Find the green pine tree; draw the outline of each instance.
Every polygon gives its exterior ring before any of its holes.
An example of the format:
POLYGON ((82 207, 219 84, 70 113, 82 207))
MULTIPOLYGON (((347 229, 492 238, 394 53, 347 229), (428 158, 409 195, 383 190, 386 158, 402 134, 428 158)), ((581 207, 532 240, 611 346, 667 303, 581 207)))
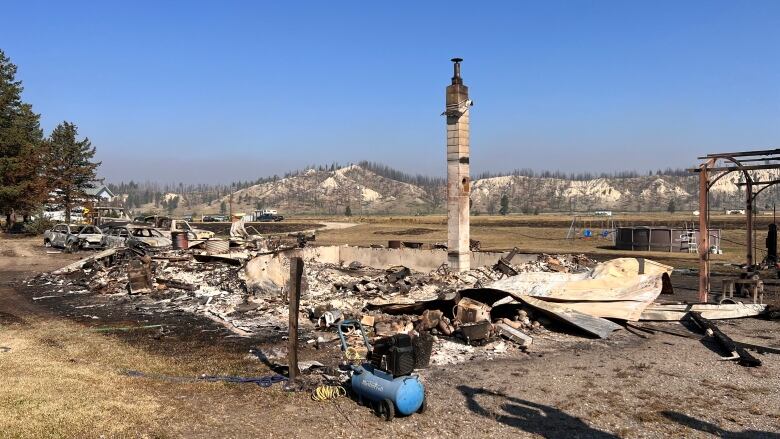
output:
POLYGON ((28 215, 45 201, 48 190, 41 176, 40 168, 42 163, 41 150, 42 133, 39 121, 39 115, 32 112, 32 106, 21 101, 21 94, 23 90, 21 81, 16 80, 17 68, 0 49, 0 213, 5 215, 8 228, 15 220, 17 214, 28 215))
POLYGON ((45 173, 50 187, 54 188, 54 199, 65 208, 65 220, 69 223, 73 207, 88 199, 87 189, 94 188, 94 183, 96 179, 96 170, 101 162, 93 162, 96 150, 87 137, 78 142, 78 129, 75 124, 65 121, 57 126, 45 142, 46 157, 45 162, 45 173))
POLYGON ((509 212, 509 200, 507 195, 503 194, 500 200, 500 206, 499 213, 502 215, 507 215, 509 212))

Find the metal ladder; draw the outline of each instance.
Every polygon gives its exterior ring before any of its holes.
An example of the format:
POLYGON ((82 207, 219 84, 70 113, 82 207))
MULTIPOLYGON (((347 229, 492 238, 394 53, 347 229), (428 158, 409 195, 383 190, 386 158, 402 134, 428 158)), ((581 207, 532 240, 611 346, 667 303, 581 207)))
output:
POLYGON ((683 243, 687 242, 688 246, 688 253, 698 253, 698 243, 696 239, 695 231, 686 231, 684 235, 681 235, 681 242, 683 243))

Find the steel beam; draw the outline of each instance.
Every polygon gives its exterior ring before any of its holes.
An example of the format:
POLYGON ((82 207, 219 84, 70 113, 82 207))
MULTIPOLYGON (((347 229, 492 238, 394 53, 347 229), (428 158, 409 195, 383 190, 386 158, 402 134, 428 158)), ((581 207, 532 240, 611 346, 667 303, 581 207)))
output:
POLYGON ((705 303, 708 301, 708 294, 710 285, 709 270, 709 231, 708 218, 709 214, 708 197, 709 194, 708 167, 715 162, 711 159, 702 164, 699 169, 699 238, 698 242, 699 264, 699 285, 698 298, 700 302, 705 303))
POLYGON ((763 155, 771 155, 780 154, 780 149, 766 149, 764 150, 760 150, 742 151, 736 152, 718 153, 714 153, 698 158, 701 160, 714 158, 731 157, 745 157, 763 155))
MULTIPOLYGON (((727 172, 738 171, 762 170, 764 169, 776 169, 780 168, 780 164, 764 164, 762 165, 738 165, 734 166, 714 167, 709 167, 708 170, 710 172, 729 171, 727 172)), ((689 169, 689 171, 694 172, 701 172, 700 168, 696 169, 689 169)))
POLYGON ((752 183, 749 179, 745 186, 746 190, 746 230, 747 234, 746 243, 747 247, 746 258, 747 270, 750 270, 754 262, 753 257, 753 206, 752 187, 752 183))

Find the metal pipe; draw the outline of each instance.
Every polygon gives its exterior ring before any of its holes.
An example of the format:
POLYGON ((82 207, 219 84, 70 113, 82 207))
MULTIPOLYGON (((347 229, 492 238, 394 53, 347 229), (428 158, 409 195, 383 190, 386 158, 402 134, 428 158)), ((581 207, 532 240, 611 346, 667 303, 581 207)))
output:
POLYGON ((453 67, 454 71, 452 79, 452 84, 463 84, 461 76, 461 68, 460 63, 464 60, 460 58, 453 58, 450 60, 454 63, 453 67))

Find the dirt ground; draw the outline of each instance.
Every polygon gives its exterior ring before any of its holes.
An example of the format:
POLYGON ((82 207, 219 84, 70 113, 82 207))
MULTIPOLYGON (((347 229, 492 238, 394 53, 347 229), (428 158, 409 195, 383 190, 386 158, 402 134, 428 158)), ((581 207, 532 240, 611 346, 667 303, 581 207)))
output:
MULTIPOLYGON (((1 237, 0 242, 0 375, 0 431, 3 437, 367 437, 628 437, 689 437, 780 438, 780 354, 755 355, 764 361, 760 368, 746 368, 718 358, 724 353, 707 341, 659 333, 642 338, 622 329, 605 341, 551 332, 540 337, 529 352, 507 359, 475 360, 455 365, 435 366, 422 372, 430 404, 427 412, 386 422, 353 401, 314 402, 306 392, 285 392, 279 384, 266 388, 251 384, 210 383, 192 379, 200 374, 258 376, 274 373, 252 352, 285 342, 280 337, 237 337, 211 320, 171 312, 151 314, 131 306, 98 307, 101 297, 44 297, 23 282, 40 272, 58 268, 84 255, 48 254, 39 239, 1 237), (163 328, 112 331, 105 328, 136 327, 161 324, 163 328)), ((780 348, 778 321, 743 319, 720 322, 721 329, 737 340, 780 348)), ((674 274, 673 279, 681 297, 692 292, 696 277, 674 274)), ((333 350, 323 352, 306 345, 301 352, 302 359, 318 358, 325 361, 335 358, 333 350)), ((358 227, 323 232, 327 240, 355 231, 358 227)), ((677 322, 654 325, 697 335, 677 322)), ((426 225, 404 224, 393 229, 433 228, 426 225)), ((389 235, 372 234, 371 239, 387 240, 389 235)))

